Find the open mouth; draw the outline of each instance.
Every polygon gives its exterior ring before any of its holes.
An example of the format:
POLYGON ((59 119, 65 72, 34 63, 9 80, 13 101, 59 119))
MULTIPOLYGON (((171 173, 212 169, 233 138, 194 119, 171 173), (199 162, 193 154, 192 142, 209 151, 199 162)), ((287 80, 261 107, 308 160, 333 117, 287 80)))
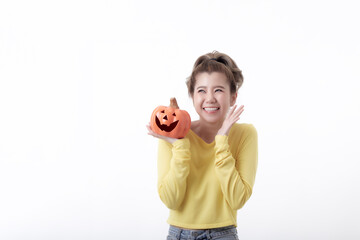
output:
POLYGON ((167 132, 171 132, 177 125, 179 121, 179 120, 176 121, 172 123, 168 126, 165 124, 161 124, 157 116, 155 118, 156 124, 160 130, 167 132))
POLYGON ((202 109, 205 110, 207 112, 214 112, 220 109, 221 108, 215 107, 210 107, 212 108, 208 107, 206 107, 202 109))

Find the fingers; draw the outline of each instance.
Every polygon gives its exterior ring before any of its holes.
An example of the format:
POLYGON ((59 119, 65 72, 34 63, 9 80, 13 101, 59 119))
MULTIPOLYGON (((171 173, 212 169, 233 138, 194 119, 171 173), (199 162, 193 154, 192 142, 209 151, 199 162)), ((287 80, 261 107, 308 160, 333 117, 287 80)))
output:
POLYGON ((154 133, 151 128, 150 124, 147 124, 146 127, 148 130, 148 135, 152 135, 154 133))
POLYGON ((234 111, 232 111, 230 115, 228 116, 228 120, 227 118, 229 124, 232 125, 238 121, 239 119, 240 121, 240 116, 244 110, 244 105, 242 105, 237 109, 235 111, 236 106, 234 107, 234 111))
POLYGON ((242 105, 237 109, 236 110, 237 106, 236 104, 233 108, 234 109, 231 109, 228 115, 229 120, 231 118, 236 118, 240 116, 244 110, 244 105, 242 105))
POLYGON ((176 138, 172 138, 168 137, 158 134, 153 131, 152 130, 150 124, 150 123, 147 125, 146 126, 148 130, 148 135, 150 135, 156 138, 165 140, 166 141, 172 144, 173 143, 177 140, 176 138))
POLYGON ((152 131, 150 124, 149 124, 147 125, 146 126, 148 130, 148 135, 150 135, 158 138, 161 136, 152 131))
POLYGON ((241 105, 239 109, 237 109, 234 113, 235 116, 240 116, 244 110, 244 105, 241 105))
POLYGON ((229 115, 233 114, 233 113, 237 107, 237 105, 234 105, 232 109, 230 110, 229 115))
POLYGON ((146 126, 148 130, 148 135, 150 135, 157 138, 163 138, 163 136, 156 133, 152 131, 151 126, 150 125, 146 125, 146 126))

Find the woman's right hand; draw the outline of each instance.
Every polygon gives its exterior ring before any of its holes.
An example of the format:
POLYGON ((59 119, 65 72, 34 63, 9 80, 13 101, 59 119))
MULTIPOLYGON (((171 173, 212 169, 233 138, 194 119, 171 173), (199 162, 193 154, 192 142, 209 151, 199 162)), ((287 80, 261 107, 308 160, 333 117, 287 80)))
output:
POLYGON ((172 144, 177 140, 179 139, 167 137, 156 133, 153 131, 152 130, 150 124, 150 123, 147 125, 146 126, 148 130, 148 135, 150 135, 157 138, 162 139, 170 143, 171 144, 172 144))

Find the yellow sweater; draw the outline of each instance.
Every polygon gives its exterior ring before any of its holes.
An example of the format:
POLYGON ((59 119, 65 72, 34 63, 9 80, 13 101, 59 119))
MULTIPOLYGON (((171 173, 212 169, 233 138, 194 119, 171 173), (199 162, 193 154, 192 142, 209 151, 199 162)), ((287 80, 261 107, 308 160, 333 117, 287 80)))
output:
POLYGON ((233 124, 228 136, 217 135, 214 142, 208 144, 191 130, 184 139, 180 139, 171 144, 163 140, 159 140, 158 161, 158 193, 164 204, 170 209, 169 224, 183 228, 198 229, 205 229, 222 227, 232 225, 237 226, 237 212, 251 196, 256 174, 258 156, 257 137, 257 132, 252 124, 233 124))

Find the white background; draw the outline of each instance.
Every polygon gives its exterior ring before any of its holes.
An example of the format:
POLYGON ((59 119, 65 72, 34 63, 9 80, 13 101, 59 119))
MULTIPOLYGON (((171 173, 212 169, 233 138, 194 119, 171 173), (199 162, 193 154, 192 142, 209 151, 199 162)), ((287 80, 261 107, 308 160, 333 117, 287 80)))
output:
POLYGON ((152 111, 158 105, 167 105, 170 97, 176 96, 181 107, 189 111, 193 119, 197 117, 187 93, 185 82, 198 56, 216 50, 229 54, 242 69, 245 79, 238 101, 245 109, 240 122, 251 123, 257 128, 259 137, 259 166, 253 194, 248 203, 238 213, 238 228, 240 239, 360 239, 359 149, 360 121, 360 58, 359 7, 356 1, 147 1, 0 1, 0 239, 12 240, 43 239, 165 239, 168 228, 167 222, 168 210, 157 195, 156 139, 148 136, 145 127, 152 111))

